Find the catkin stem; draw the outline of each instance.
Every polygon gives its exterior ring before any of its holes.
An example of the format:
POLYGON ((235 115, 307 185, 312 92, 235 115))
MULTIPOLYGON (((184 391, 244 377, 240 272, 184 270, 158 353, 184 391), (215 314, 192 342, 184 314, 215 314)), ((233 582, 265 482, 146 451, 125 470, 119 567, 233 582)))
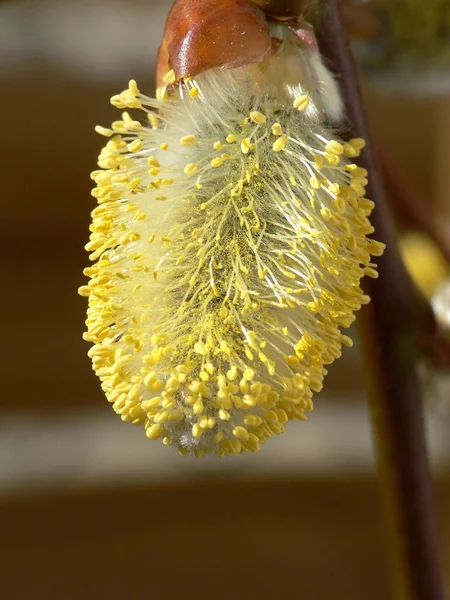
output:
POLYGON ((324 12, 319 33, 319 43, 321 50, 340 80, 348 115, 350 136, 361 136, 368 142, 361 163, 369 172, 369 197, 375 201, 376 206, 372 219, 378 239, 386 244, 385 254, 379 260, 380 279, 366 281, 366 288, 372 299, 371 304, 361 312, 360 320, 372 418, 380 475, 380 480, 388 516, 389 529, 394 552, 396 593, 395 598, 407 600, 444 600, 444 590, 438 557, 433 502, 424 433, 420 385, 415 367, 419 346, 419 333, 423 324, 423 312, 415 290, 400 258, 384 197, 382 182, 374 153, 371 146, 354 64, 343 24, 339 0, 328 0, 324 4, 324 12))

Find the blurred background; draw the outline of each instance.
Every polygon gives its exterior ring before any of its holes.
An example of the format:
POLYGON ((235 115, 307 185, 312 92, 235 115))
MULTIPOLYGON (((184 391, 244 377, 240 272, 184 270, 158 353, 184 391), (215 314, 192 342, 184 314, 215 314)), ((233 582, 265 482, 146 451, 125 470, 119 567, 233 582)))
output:
MULTIPOLYGON (((217 460, 182 458, 169 448, 147 440, 141 430, 121 422, 106 403, 87 356, 88 346, 82 339, 87 299, 78 297, 76 288, 85 283, 82 270, 88 261, 85 249, 93 201, 89 176, 103 141, 94 131, 95 124, 107 125, 118 117, 108 98, 123 89, 132 77, 146 93, 153 89, 155 57, 171 0, 95 0, 13 1, 0 2, 0 76, 3 142, 0 148, 3 211, 0 227, 4 289, 1 299, 4 320, 0 360, 3 384, 0 399, 0 556, 2 596, 9 600, 131 598, 149 594, 167 600, 183 597, 198 599, 301 597, 306 599, 371 600, 389 597, 387 554, 363 381, 357 345, 333 366, 308 423, 291 423, 285 434, 271 440, 258 455, 217 460)), ((440 219, 448 217, 450 106, 448 96, 412 95, 408 89, 389 95, 364 83, 367 108, 373 131, 397 168, 440 219)), ((441 545, 448 579, 450 574, 450 410, 446 402, 449 387, 445 377, 424 367, 427 402, 427 427, 432 459, 441 545)), ((432 261, 422 269, 431 276, 431 289, 439 279, 432 261)), ((410 234, 399 219, 399 232, 410 234)))

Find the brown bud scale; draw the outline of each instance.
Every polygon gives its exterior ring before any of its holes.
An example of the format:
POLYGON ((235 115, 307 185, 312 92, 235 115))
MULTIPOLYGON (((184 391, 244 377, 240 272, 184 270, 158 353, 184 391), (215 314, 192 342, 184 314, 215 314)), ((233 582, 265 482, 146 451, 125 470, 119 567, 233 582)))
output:
POLYGON ((192 76, 214 67, 229 69, 261 61, 272 53, 272 43, 267 22, 263 12, 248 0, 177 0, 171 10, 167 19, 163 41, 158 55, 157 72, 157 87, 162 86, 162 78, 168 70, 173 69, 177 80, 192 76))

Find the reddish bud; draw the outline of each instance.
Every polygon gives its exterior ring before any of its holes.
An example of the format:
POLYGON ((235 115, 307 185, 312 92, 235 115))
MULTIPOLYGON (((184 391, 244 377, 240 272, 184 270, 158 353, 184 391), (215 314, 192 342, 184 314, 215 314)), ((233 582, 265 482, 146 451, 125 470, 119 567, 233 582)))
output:
POLYGON ((249 0, 177 0, 170 11, 166 24, 163 42, 159 50, 157 68, 157 87, 162 86, 162 78, 168 70, 173 69, 177 80, 197 74, 213 67, 229 69, 261 61, 272 53, 272 43, 264 13, 249 0))

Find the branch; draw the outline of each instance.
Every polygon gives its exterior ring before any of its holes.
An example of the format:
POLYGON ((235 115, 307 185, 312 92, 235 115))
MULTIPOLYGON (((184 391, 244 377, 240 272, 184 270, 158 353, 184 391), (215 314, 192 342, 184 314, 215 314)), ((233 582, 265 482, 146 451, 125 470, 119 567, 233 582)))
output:
POLYGON ((348 132, 351 137, 363 137, 368 142, 361 162, 369 172, 369 193, 376 205, 372 220, 378 239, 387 245, 386 251, 379 261, 380 279, 366 282, 366 288, 372 300, 370 305, 361 311, 362 342, 366 365, 373 425, 376 441, 381 481, 390 518, 390 527, 399 570, 399 597, 411 600, 444 600, 443 584, 438 559, 430 476, 425 444, 420 386, 416 371, 416 360, 419 353, 420 333, 426 320, 432 318, 421 302, 400 258, 384 195, 380 172, 371 143, 358 84, 356 71, 343 24, 339 0, 328 0, 324 3, 324 14, 319 33, 319 45, 323 54, 340 80, 349 119, 348 132))

